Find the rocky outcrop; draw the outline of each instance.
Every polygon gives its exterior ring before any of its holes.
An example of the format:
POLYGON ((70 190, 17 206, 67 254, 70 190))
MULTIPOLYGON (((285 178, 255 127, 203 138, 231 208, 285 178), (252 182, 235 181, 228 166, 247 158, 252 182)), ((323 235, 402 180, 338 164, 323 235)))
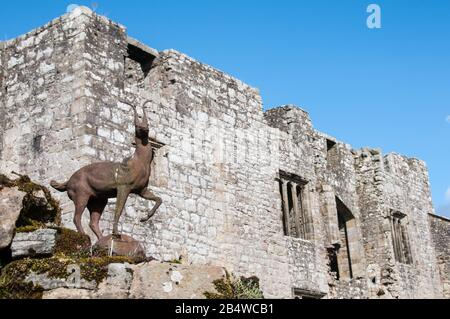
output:
POLYGON ((19 191, 17 187, 12 188, 5 188, 0 191, 0 250, 4 249, 10 245, 13 238, 15 227, 21 211, 22 209, 22 203, 25 193, 19 191))
POLYGON ((108 277, 98 285, 97 289, 91 290, 80 288, 61 288, 45 291, 43 295, 43 299, 123 299, 127 298, 134 299, 200 299, 205 298, 204 293, 215 289, 212 281, 219 280, 224 277, 225 273, 223 268, 214 266, 198 266, 167 263, 163 263, 156 261, 134 265, 126 264, 110 264, 108 267, 108 277))
POLYGON ((21 227, 22 226, 51 224, 56 225, 60 224, 60 211, 59 202, 53 198, 49 190, 45 187, 34 182, 27 176, 17 174, 18 178, 14 179, 10 178, 4 174, 0 174, 0 180, 1 204, 10 206, 2 206, 2 210, 10 210, 19 211, 16 221, 15 226, 21 227))
POLYGON ((31 181, 29 177, 20 175, 18 179, 13 179, 3 174, 0 174, 0 250, 7 248, 11 244, 16 227, 22 228, 26 227, 28 231, 44 227, 47 225, 57 226, 60 221, 60 209, 59 204, 51 195, 47 188, 31 181))

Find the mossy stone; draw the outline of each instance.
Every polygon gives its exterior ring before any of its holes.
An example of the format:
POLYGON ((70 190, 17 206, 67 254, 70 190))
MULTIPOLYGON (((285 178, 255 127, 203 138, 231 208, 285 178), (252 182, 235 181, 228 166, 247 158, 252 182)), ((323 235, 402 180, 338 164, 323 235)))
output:
POLYGON ((42 226, 48 223, 52 223, 58 225, 61 223, 61 208, 60 210, 59 202, 52 197, 50 191, 45 187, 35 183, 27 176, 16 174, 20 177, 16 180, 12 180, 0 173, 0 190, 6 187, 16 187, 21 191, 25 193, 19 218, 16 224, 17 227, 28 226, 42 226), (35 194, 40 191, 44 194, 45 200, 42 198, 36 197, 35 194))
POLYGON ((128 263, 132 264, 134 260, 124 257, 104 257, 82 258, 73 258, 60 256, 40 259, 32 259, 28 258, 12 262, 3 268, 0 277, 0 299, 32 299, 41 298, 43 293, 43 288, 39 286, 34 286, 32 283, 26 282, 26 278, 32 273, 39 274, 47 274, 49 278, 62 279, 66 279, 71 275, 68 271, 68 266, 76 264, 80 266, 81 274, 81 278, 89 282, 95 281, 97 285, 103 281, 108 276, 108 265, 112 263, 128 263))

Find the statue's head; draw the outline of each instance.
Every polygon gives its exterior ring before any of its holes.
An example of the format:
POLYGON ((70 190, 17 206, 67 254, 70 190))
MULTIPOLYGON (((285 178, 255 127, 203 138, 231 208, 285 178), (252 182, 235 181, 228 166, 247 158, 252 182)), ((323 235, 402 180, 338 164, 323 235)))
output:
POLYGON ((144 107, 143 110, 143 115, 142 119, 140 119, 138 114, 136 108, 134 108, 135 118, 135 133, 137 138, 142 139, 148 139, 149 135, 149 128, 147 116, 144 107))

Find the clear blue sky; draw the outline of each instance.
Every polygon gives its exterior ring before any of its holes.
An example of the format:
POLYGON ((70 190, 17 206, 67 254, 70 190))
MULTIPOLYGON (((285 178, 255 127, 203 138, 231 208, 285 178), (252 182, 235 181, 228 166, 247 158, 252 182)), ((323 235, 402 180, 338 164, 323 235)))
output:
MULTIPOLYGON (((438 0, 383 0, 311 0, 307 1, 267 0, 175 0, 141 1, 97 0, 97 11, 127 26, 130 35, 159 50, 173 48, 233 75, 260 89, 266 108, 287 104, 297 104, 310 112, 316 128, 358 147, 369 146, 382 148, 385 153, 393 151, 426 160, 430 171, 434 201, 438 212, 450 217, 450 120, 445 121, 450 114, 450 1, 438 0), (382 30, 369 30, 366 26, 366 7, 371 3, 378 3, 382 9, 382 30)), ((2 1, 0 13, 0 35, 2 39, 15 37, 47 22, 65 12, 67 6, 72 3, 91 6, 92 1, 38 0, 37 1, 2 1)))

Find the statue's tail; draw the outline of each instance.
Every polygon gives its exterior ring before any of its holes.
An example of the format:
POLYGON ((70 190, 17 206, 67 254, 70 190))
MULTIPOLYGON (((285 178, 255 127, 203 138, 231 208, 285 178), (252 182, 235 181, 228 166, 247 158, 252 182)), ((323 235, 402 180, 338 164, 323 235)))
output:
POLYGON ((67 184, 68 184, 67 182, 63 184, 58 183, 55 181, 51 181, 50 183, 51 187, 52 187, 57 190, 61 192, 63 192, 67 191, 67 184))

